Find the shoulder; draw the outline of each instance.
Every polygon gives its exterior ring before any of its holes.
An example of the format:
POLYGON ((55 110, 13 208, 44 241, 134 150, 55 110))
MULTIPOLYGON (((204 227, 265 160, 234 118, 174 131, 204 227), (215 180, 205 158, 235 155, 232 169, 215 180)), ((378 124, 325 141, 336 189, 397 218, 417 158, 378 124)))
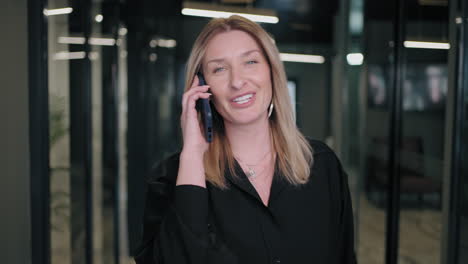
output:
POLYGON ((326 144, 323 142, 319 140, 313 139, 306 137, 308 138, 306 138, 310 146, 311 146, 313 155, 315 156, 327 153, 329 154, 333 154, 334 156, 334 151, 326 144))
POLYGON ((180 152, 176 152, 161 160, 153 165, 150 170, 146 178, 146 181, 150 189, 150 190, 158 192, 158 190, 160 191, 174 185, 176 180, 178 171, 179 163, 180 152))
POLYGON ((342 167, 338 157, 332 149, 325 143, 319 140, 308 138, 307 139, 312 149, 313 157, 313 168, 324 167, 333 168, 333 170, 341 171, 342 167))

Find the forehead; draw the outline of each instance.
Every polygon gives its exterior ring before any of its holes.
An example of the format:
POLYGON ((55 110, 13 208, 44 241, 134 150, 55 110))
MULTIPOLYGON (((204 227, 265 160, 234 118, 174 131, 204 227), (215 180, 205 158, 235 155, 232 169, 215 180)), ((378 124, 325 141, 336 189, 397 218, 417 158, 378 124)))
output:
POLYGON ((205 61, 211 59, 222 58, 241 55, 241 54, 251 50, 257 50, 261 51, 261 48, 254 38, 246 32, 239 30, 230 30, 230 31, 219 33, 214 36, 208 41, 205 54, 205 61))

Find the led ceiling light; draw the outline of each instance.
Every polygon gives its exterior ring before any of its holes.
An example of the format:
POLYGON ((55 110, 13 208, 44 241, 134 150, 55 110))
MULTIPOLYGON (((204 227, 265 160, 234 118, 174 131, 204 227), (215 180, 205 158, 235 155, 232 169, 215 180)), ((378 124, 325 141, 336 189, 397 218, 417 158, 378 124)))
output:
POLYGON ((89 37, 89 44, 92 45, 112 46, 115 45, 116 41, 115 39, 111 38, 95 38, 91 37, 90 39, 89 37))
POLYGON ((127 28, 123 27, 121 27, 120 29, 119 27, 118 33, 120 36, 124 36, 126 35, 128 31, 127 28))
POLYGON ((347 55, 347 61, 349 65, 362 65, 364 58, 363 54, 359 53, 351 53, 347 55))
POLYGON ((66 60, 79 59, 83 59, 86 57, 86 53, 83 51, 75 52, 71 52, 61 51, 63 52, 58 52, 53 55, 53 60, 66 60))
POLYGON ((288 53, 280 53, 280 57, 282 61, 292 62, 311 63, 322 64, 325 62, 325 58, 323 56, 317 55, 296 54, 288 53))
MULTIPOLYGON (((82 59, 86 58, 86 52, 82 51, 73 52, 63 51, 59 51, 61 52, 54 53, 52 57, 53 60, 69 60, 82 59)), ((95 60, 99 58, 99 54, 96 52, 91 52, 89 53, 89 57, 91 60, 95 60)))
POLYGON ((173 48, 177 46, 177 44, 176 40, 172 39, 160 38, 154 38, 156 39, 152 39, 149 44, 151 48, 154 48, 158 46, 160 47, 167 48, 173 48))
POLYGON ((101 14, 99 14, 95 16, 95 21, 99 23, 103 21, 103 15, 101 14))
POLYGON ((414 48, 433 49, 450 49, 450 45, 449 43, 433 42, 412 41, 404 41, 404 46, 407 48, 414 48))
POLYGON ((63 44, 85 44, 85 38, 83 37, 59 37, 58 39, 58 43, 63 44))
POLYGON ((69 7, 65 7, 67 8, 51 9, 45 9, 43 10, 43 14, 46 16, 51 16, 58 15, 69 14, 73 12, 73 8, 69 7))
MULTIPOLYGON (((116 44, 116 40, 112 38, 100 38, 93 37, 89 38, 89 44, 92 45, 108 46, 112 46, 116 44)), ((85 44, 85 38, 83 37, 59 37, 58 39, 58 43, 63 44, 85 44)))
POLYGON ((184 2, 182 11, 181 11, 183 15, 203 17, 219 18, 220 17, 226 18, 232 15, 237 15, 242 16, 256 22, 269 23, 277 24, 279 20, 274 11, 267 9, 252 8, 248 7, 244 8, 227 6, 212 4, 193 2, 184 2))

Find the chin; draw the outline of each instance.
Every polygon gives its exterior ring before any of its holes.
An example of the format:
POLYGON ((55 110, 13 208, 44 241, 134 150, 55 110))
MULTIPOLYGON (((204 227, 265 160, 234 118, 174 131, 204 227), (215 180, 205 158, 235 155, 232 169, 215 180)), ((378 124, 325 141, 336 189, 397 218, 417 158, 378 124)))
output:
POLYGON ((263 119, 267 119, 267 115, 261 114, 262 115, 249 116, 245 116, 241 118, 237 118, 229 119, 229 121, 228 122, 235 125, 248 125, 253 124, 257 122, 259 122, 263 119))

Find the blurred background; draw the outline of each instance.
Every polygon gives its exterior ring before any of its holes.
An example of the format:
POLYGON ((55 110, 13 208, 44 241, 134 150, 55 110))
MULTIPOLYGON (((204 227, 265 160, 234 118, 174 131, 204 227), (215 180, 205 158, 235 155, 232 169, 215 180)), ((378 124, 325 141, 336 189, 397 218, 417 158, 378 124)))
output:
POLYGON ((186 62, 194 40, 211 15, 240 13, 256 20, 272 35, 279 49, 286 69, 297 125, 306 136, 324 141, 336 151, 348 173, 353 202, 357 258, 361 264, 468 263, 468 3, 463 0, 203 0, 3 0, 0 12, 1 43, 0 116, 3 121, 0 130, 1 242, 1 263, 49 264, 134 263, 132 257, 141 237, 146 175, 156 162, 181 148, 181 139, 179 123, 186 62))

